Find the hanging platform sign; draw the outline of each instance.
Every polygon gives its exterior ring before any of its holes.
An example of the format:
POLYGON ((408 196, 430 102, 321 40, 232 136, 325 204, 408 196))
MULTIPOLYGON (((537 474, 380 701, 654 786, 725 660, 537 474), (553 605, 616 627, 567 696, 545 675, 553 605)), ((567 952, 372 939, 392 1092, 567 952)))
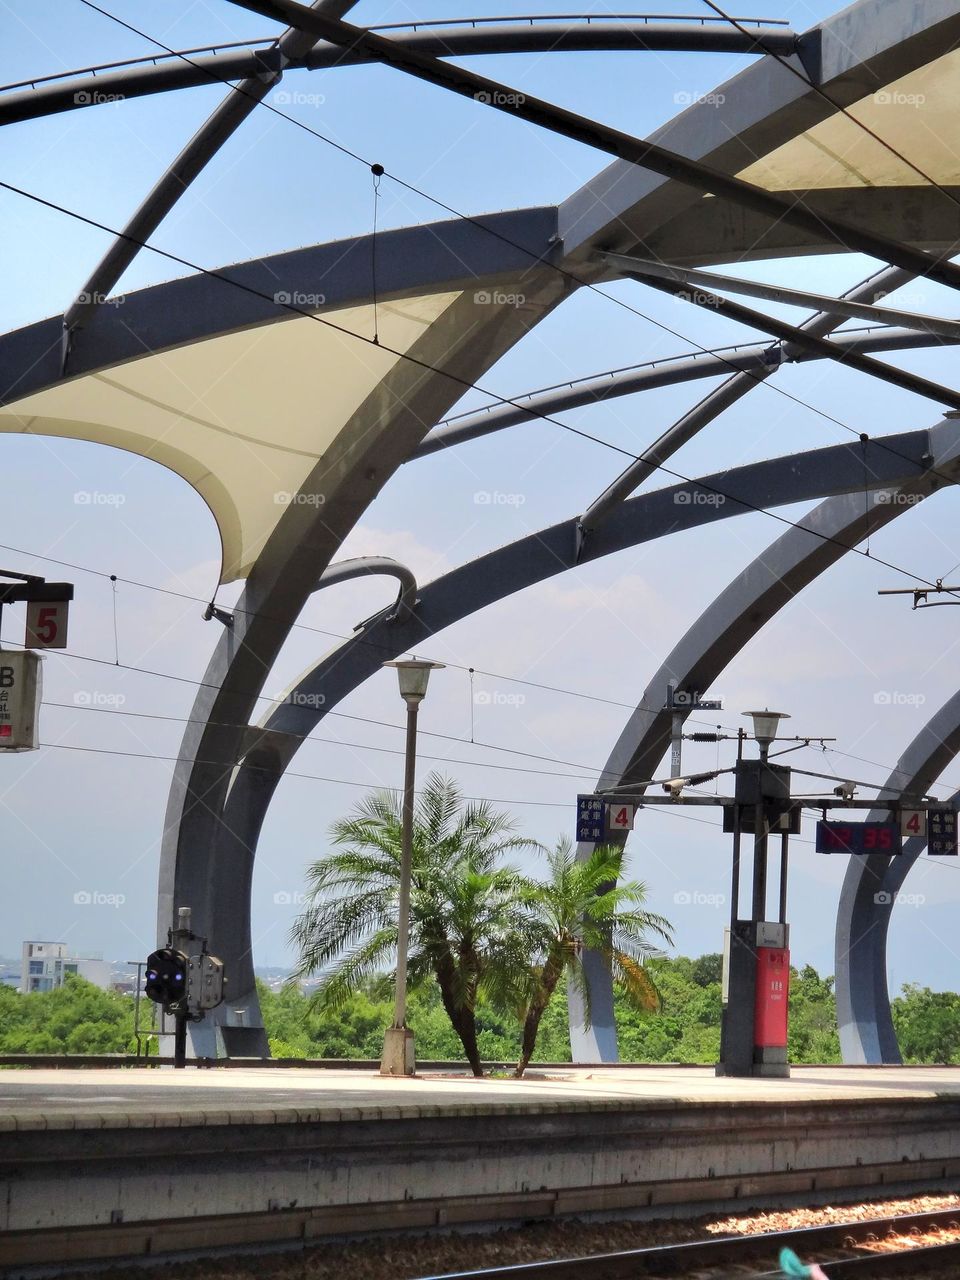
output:
POLYGON ((35 652, 19 651, 0 651, 0 751, 24 751, 39 748, 39 710, 42 693, 41 659, 35 652))

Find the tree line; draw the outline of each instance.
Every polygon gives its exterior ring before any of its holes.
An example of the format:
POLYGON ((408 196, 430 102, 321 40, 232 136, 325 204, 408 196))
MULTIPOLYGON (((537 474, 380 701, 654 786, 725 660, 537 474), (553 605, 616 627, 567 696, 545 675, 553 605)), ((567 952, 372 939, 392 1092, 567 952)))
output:
MULTIPOLYGON (((628 877, 623 848, 601 845, 581 863, 565 837, 550 848, 516 834, 510 817, 485 802, 465 802, 455 783, 434 772, 428 777, 415 805, 411 870, 407 1024, 414 1031, 419 1059, 464 1060, 480 1076, 484 1061, 512 1062, 519 1077, 531 1062, 570 1061, 566 991, 573 989, 589 1024, 590 1004, 583 963, 585 951, 597 955, 612 979, 621 1058, 626 1061, 712 1063, 720 1056, 721 957, 668 958, 672 926, 646 906, 646 886, 628 877), (540 854, 541 875, 523 874, 510 859, 522 851, 540 854)), ((308 867, 306 905, 290 931, 299 961, 290 983, 278 992, 260 984, 261 1007, 274 1056, 379 1059, 385 1029, 393 1021, 393 961, 396 950, 402 839, 401 811, 395 792, 372 792, 331 829, 328 848, 308 867), (317 984, 308 997, 301 988, 308 978, 317 984)), ((122 1053, 134 1050, 133 1001, 71 978, 60 991, 22 995, 0 988, 0 1053, 122 1053)), ((893 1003, 894 1021, 906 1061, 960 1061, 960 996, 909 985, 893 1003)), ((792 974, 788 1049, 792 1062, 840 1062, 833 980, 806 966, 792 974)))
MULTIPOLYGON (((626 1061, 713 1064, 718 1058, 721 1008, 720 955, 710 954, 698 957, 655 958, 646 962, 662 998, 657 1013, 641 1012, 618 996, 615 1002, 621 1058, 626 1061)), ((8 987, 0 987, 0 1054, 121 1054, 134 1052, 133 997, 99 989, 74 976, 58 991, 22 995, 8 987)), ((336 1011, 320 1009, 311 997, 292 985, 276 991, 259 982, 261 1005, 272 1052, 276 1057, 378 1059, 393 1010, 393 975, 371 975, 336 1011)), ((892 1002, 894 1022, 906 1063, 960 1063, 960 995, 908 983, 892 1002)), ((791 970, 789 1056, 793 1064, 840 1062, 832 976, 821 977, 812 966, 791 970)), ((433 985, 425 984, 411 993, 409 1022, 415 1032, 420 1060, 463 1061, 463 1051, 433 985)), ((520 1047, 519 1025, 481 1000, 476 1015, 478 1049, 484 1062, 516 1063, 520 1047)), ((570 1061, 565 991, 560 991, 545 1013, 532 1063, 570 1061)))

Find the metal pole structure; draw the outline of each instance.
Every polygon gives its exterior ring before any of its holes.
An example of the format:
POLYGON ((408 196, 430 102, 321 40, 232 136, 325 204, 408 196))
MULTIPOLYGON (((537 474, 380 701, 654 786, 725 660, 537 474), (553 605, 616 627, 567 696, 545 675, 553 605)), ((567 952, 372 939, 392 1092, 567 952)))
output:
MULTIPOLYGON (((192 912, 190 907, 179 907, 177 914, 177 927, 171 933, 171 943, 174 948, 187 954, 187 949, 194 936, 191 927, 192 912)), ((177 1009, 174 1014, 175 1024, 174 1051, 174 1069, 183 1069, 186 1064, 186 1036, 188 1016, 184 1009, 177 1009)))
POLYGON ((786 924, 788 868, 788 849, 789 835, 788 831, 782 831, 781 836, 780 871, 779 882, 779 923, 786 924))
POLYGON ((174 1068, 181 1069, 186 1066, 186 1040, 187 1016, 183 1013, 177 1012, 175 1018, 174 1068))
POLYGON ((430 671, 444 665, 426 660, 404 659, 383 663, 397 669, 400 692, 407 706, 405 765, 402 817, 400 883, 399 887, 397 961, 394 1021, 385 1032, 380 1074, 390 1076, 413 1076, 415 1072, 415 1046, 413 1033, 406 1026, 407 960, 408 951, 412 863, 417 721, 419 706, 426 692, 430 671))
POLYGON ((751 917, 753 921, 762 921, 766 919, 767 875, 767 843, 768 829, 763 801, 763 779, 766 763, 766 751, 761 753, 759 794, 757 798, 754 837, 753 872, 753 892, 751 917))
MULTIPOLYGON (((735 802, 734 808, 733 855, 732 862, 730 927, 732 932, 739 917, 740 879, 741 867, 741 806, 735 802)), ((743 746, 745 732, 742 727, 738 729, 737 760, 738 767, 742 760, 743 746)))
POLYGON ((682 713, 674 711, 672 718, 671 772, 671 776, 676 777, 681 776, 682 766, 681 762, 682 746, 682 738, 684 719, 682 713))
POLYGON ((411 700, 407 702, 407 713, 404 784, 402 816, 402 842, 400 888, 398 915, 398 934, 395 1008, 393 1026, 395 1030, 406 1029, 407 958, 409 934, 409 910, 412 861, 413 815, 416 757, 416 743, 419 702, 411 700))

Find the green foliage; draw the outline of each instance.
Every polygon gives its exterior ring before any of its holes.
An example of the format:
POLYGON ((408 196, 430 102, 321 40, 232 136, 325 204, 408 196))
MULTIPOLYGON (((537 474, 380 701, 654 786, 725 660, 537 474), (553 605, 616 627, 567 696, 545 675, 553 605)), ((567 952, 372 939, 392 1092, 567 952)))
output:
POLYGON ((618 846, 597 846, 586 860, 578 861, 574 845, 563 836, 547 855, 547 878, 529 882, 521 888, 521 907, 528 927, 523 938, 527 948, 530 984, 523 1008, 523 1032, 517 1075, 521 1077, 534 1052, 542 1019, 563 977, 576 987, 588 1024, 591 1016, 588 987, 582 957, 586 949, 600 956, 618 989, 635 1009, 650 1011, 659 1008, 660 996, 643 960, 660 953, 648 938, 653 933, 668 944, 671 940, 669 921, 645 909, 646 889, 642 883, 623 879, 625 850, 618 846))
MULTIPOLYGON (((524 974, 523 955, 518 952, 513 914, 524 877, 503 862, 503 855, 534 843, 512 834, 512 821, 486 802, 466 803, 455 783, 434 772, 427 779, 414 807, 410 875, 408 975, 412 989, 431 978, 439 989, 445 1011, 476 1074, 481 1074, 477 1019, 478 1004, 493 993, 509 1002, 515 978, 524 974)), ((321 975, 316 1003, 333 1015, 355 1005, 364 983, 388 961, 397 946, 402 857, 402 815, 396 794, 382 790, 364 797, 349 816, 333 825, 330 850, 308 868, 308 906, 294 924, 291 936, 299 951, 298 976, 321 975)))
POLYGON ((134 1000, 128 996, 102 990, 75 975, 68 977, 63 987, 55 991, 21 994, 8 987, 0 987, 0 1054, 88 1054, 133 1053, 137 1049, 134 1034, 134 1000))
MULTIPOLYGON (((644 1062, 715 1063, 719 1055, 721 1011, 720 956, 713 954, 696 959, 656 957, 645 962, 660 997, 659 1011, 643 1010, 622 989, 614 996, 621 1059, 644 1062)), ((384 1030, 393 1017, 392 978, 379 975, 365 981, 362 989, 336 1012, 323 1010, 293 988, 274 993, 261 986, 261 1000, 269 1036, 280 1045, 285 1056, 379 1058, 384 1030)), ((893 1004, 894 1018, 907 1061, 960 1061, 960 997, 909 986, 893 1004)), ((791 973, 789 1053, 793 1063, 831 1063, 840 1061, 832 977, 821 977, 810 965, 791 973)), ((462 1061, 463 1050, 446 1016, 435 983, 424 982, 410 994, 409 1023, 416 1034, 418 1059, 462 1061)), ((479 1050, 484 1061, 516 1062, 521 1045, 517 1017, 480 998, 476 1012, 479 1050)), ((532 1063, 570 1061, 565 981, 560 982, 544 1013, 532 1063)))
POLYGON ((893 1020, 904 1061, 908 1063, 960 1063, 960 995, 952 992, 939 993, 915 984, 905 984, 901 994, 891 1002, 893 1020))

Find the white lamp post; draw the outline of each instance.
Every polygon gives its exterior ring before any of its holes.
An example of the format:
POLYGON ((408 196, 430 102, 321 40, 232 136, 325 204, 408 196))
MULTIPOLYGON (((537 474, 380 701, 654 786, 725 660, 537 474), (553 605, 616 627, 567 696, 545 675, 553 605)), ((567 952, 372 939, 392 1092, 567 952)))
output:
POLYGON ((431 670, 441 668, 446 664, 412 659, 386 662, 382 665, 396 668, 399 680, 400 693, 407 705, 405 768, 402 819, 401 874, 400 878, 395 1008, 393 1024, 386 1030, 380 1070, 382 1075, 409 1076, 415 1074, 415 1050, 413 1033, 406 1026, 407 954, 408 950, 410 893, 417 721, 419 706, 425 695, 431 670))

